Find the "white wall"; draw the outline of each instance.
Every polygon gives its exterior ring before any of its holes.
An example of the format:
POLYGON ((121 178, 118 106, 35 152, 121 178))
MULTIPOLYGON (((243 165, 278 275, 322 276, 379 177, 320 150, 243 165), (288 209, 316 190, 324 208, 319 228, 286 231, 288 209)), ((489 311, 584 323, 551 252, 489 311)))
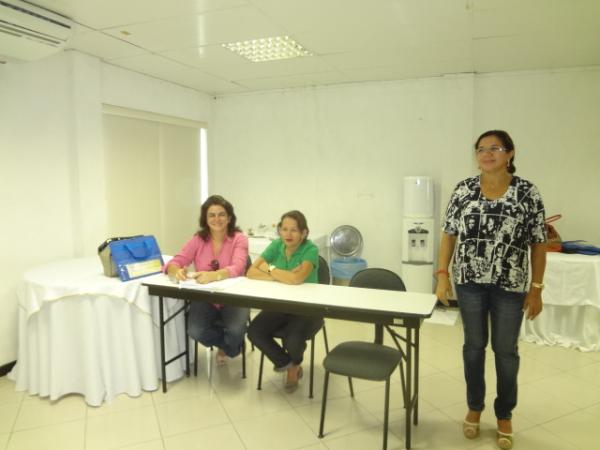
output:
POLYGON ((564 237, 585 239, 600 244, 600 211, 598 207, 600 152, 600 68, 572 70, 457 76, 405 81, 360 84, 225 96, 215 101, 213 136, 209 165, 211 169, 211 191, 231 198, 243 227, 253 226, 261 221, 274 222, 286 210, 297 208, 304 211, 312 229, 330 233, 336 225, 351 224, 361 229, 365 242, 364 256, 371 265, 400 270, 400 219, 402 215, 402 177, 406 175, 428 175, 435 178, 437 185, 436 211, 439 221, 452 189, 459 180, 476 173, 472 147, 474 138, 489 128, 504 128, 512 134, 517 147, 516 164, 520 175, 539 185, 549 213, 563 213, 566 217, 557 224, 564 237))
POLYGON ((475 129, 482 130, 498 126, 510 131, 515 143, 517 173, 537 184, 542 194, 548 215, 562 213, 564 218, 555 224, 564 240, 584 239, 600 245, 600 164, 600 67, 579 69, 522 73, 494 74, 477 77, 476 88, 475 129))
POLYGON ((5 256, 0 263, 0 366, 15 359, 17 347, 17 306, 16 289, 23 272, 29 267, 49 261, 95 254, 98 243, 106 237, 106 196, 104 178, 104 158, 102 142, 102 103, 110 104, 209 123, 212 98, 192 90, 103 64, 96 58, 74 52, 69 52, 34 63, 0 65, 0 167, 2 219, 0 223, 0 244, 5 256))
POLYGON ((446 197, 452 185, 472 167, 469 150, 472 137, 473 76, 467 75, 418 80, 372 83, 220 97, 215 103, 213 137, 209 165, 211 169, 211 191, 223 194, 233 202, 243 227, 253 226, 260 222, 275 223, 283 212, 292 209, 303 210, 313 230, 328 233, 341 224, 352 224, 362 232, 365 243, 363 255, 371 265, 400 271, 401 221, 403 215, 402 182, 406 175, 428 175, 440 182, 446 197))

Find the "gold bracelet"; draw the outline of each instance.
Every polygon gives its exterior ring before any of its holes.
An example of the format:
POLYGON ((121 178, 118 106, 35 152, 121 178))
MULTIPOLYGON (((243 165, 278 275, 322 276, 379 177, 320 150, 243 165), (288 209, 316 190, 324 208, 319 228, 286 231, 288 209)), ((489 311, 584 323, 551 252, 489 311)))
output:
POLYGON ((531 285, 533 287, 542 290, 544 289, 544 283, 540 283, 534 282, 532 280, 531 285))

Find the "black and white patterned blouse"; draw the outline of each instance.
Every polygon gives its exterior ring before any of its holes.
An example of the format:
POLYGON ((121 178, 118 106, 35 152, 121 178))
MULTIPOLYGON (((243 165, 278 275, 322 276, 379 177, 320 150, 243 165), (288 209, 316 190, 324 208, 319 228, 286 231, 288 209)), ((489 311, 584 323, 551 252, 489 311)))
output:
POLYGON ((493 284, 507 291, 520 292, 527 292, 529 262, 528 253, 530 244, 546 242, 545 215, 543 202, 538 190, 532 183, 514 175, 508 189, 502 197, 496 200, 489 200, 484 197, 481 191, 479 175, 462 181, 455 188, 445 214, 443 229, 446 233, 458 236, 453 262, 453 279, 456 285, 471 282, 482 284, 493 284))

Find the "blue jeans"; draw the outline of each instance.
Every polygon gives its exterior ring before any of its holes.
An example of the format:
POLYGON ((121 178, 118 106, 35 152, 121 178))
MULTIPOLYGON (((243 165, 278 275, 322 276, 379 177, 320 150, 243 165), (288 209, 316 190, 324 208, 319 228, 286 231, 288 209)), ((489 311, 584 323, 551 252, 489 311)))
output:
POLYGON ((247 327, 250 311, 248 308, 234 307, 224 305, 219 310, 211 304, 203 302, 191 302, 188 321, 188 333, 191 338, 196 340, 206 347, 215 346, 222 350, 230 357, 235 357, 240 353, 247 327))
POLYGON ((484 374, 485 366, 485 351, 488 341, 488 317, 491 327, 491 343, 494 354, 497 379, 497 396, 494 403, 494 408, 497 419, 511 419, 513 410, 517 402, 517 376, 519 367, 518 338, 523 317, 523 307, 525 294, 505 291, 493 285, 483 285, 471 283, 456 286, 457 296, 463 324, 464 336, 463 354, 465 378, 467 386, 467 401, 469 409, 481 412, 484 408, 485 389, 486 390, 484 374))

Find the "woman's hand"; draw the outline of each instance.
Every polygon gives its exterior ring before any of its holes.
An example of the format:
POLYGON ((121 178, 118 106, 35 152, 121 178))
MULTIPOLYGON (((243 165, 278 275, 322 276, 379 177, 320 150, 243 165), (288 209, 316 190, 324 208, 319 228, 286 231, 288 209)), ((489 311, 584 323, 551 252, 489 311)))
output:
POLYGON ((268 274, 269 272, 269 264, 265 261, 258 266, 258 269, 263 272, 268 274))
POLYGON ((197 283, 202 284, 206 284, 210 282, 217 281, 217 279, 216 272, 212 271, 199 271, 201 272, 196 272, 195 277, 194 277, 197 283))
POLYGON ((172 282, 173 281, 182 281, 187 279, 187 268, 185 267, 182 268, 175 265, 170 265, 168 269, 168 275, 172 282))
POLYGON ((532 287, 526 295, 524 302, 523 309, 526 315, 526 319, 533 320, 541 312, 543 308, 543 304, 541 296, 541 289, 536 288, 532 287))
POLYGON ((449 306, 448 298, 452 295, 452 289, 448 274, 440 273, 437 278, 437 284, 435 293, 437 297, 445 306, 449 306))

